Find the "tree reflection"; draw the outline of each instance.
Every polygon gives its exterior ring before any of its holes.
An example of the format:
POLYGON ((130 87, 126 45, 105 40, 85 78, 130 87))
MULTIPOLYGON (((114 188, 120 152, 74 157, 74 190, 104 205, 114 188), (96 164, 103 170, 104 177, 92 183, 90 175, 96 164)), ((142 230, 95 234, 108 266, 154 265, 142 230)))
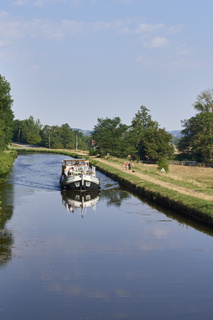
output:
POLYGON ((12 253, 11 246, 12 248, 13 241, 13 237, 11 231, 7 230, 5 226, 8 220, 11 219, 13 212, 13 203, 12 194, 13 194, 12 190, 13 186, 8 184, 4 184, 0 186, 0 266, 1 266, 5 264, 11 259, 12 253))
POLYGON ((103 190, 101 193, 101 197, 107 200, 107 206, 114 206, 118 207, 121 206, 123 200, 129 199, 132 196, 127 191, 119 189, 113 189, 109 190, 103 190))

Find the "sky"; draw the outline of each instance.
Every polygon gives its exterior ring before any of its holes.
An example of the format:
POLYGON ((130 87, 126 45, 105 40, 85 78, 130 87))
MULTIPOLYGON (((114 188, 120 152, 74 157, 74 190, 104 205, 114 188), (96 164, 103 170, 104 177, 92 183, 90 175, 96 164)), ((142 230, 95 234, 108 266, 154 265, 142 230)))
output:
POLYGON ((11 84, 11 94, 14 101, 12 107, 15 119, 24 120, 32 116, 44 125, 61 125, 67 123, 73 128, 93 130, 99 119, 119 117, 122 123, 129 125, 142 105, 149 109, 152 120, 157 121, 160 127, 170 131, 183 129, 181 121, 188 119, 195 115, 194 104, 198 95, 203 91, 212 88, 213 68, 213 43, 212 39, 213 23, 213 0, 1 0, 0 7, 0 73, 11 84))

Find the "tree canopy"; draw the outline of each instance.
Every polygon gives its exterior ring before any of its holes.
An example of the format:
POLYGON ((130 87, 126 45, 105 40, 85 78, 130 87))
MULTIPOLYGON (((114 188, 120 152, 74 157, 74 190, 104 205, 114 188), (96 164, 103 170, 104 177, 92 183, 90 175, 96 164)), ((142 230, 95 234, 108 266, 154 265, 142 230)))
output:
POLYGON ((159 128, 159 124, 155 121, 153 121, 150 114, 149 115, 149 110, 145 106, 141 106, 139 110, 135 115, 132 121, 131 128, 132 143, 135 143, 135 150, 136 148, 138 158, 142 159, 151 160, 158 160, 161 158, 167 158, 172 157, 174 152, 174 148, 172 144, 172 138, 171 134, 167 133, 165 129, 159 128))
POLYGON ((12 107, 13 101, 10 94, 11 89, 10 86, 9 82, 1 75, 0 76, 0 149, 1 151, 6 149, 7 145, 11 142, 12 137, 13 121, 14 116, 13 114, 12 107))
POLYGON ((112 119, 106 118, 107 119, 98 118, 98 124, 94 127, 94 131, 92 137, 96 142, 97 152, 102 155, 108 154, 120 157, 130 155, 139 159, 148 159, 157 160, 163 157, 170 157, 173 155, 174 149, 171 143, 172 136, 163 129, 160 129, 158 123, 152 120, 148 110, 145 106, 141 106, 140 109, 133 118, 131 126, 129 126, 122 124, 120 118, 116 117, 112 119))
POLYGON ((198 112, 196 115, 187 120, 182 121, 182 125, 184 129, 182 131, 182 137, 179 142, 178 147, 179 150, 184 153, 191 156, 192 159, 203 162, 212 162, 213 158, 213 89, 208 89, 210 90, 203 91, 197 98, 196 102, 194 103, 194 107, 198 112))
POLYGON ((128 139, 128 126, 121 123, 121 119, 118 117, 112 118, 114 119, 106 118, 107 119, 98 118, 98 123, 95 127, 92 135, 92 139, 96 142, 96 146, 98 153, 102 155, 106 155, 109 153, 112 155, 120 157, 132 152, 133 148, 130 143, 128 139))
POLYGON ((88 150, 90 141, 89 142, 88 137, 83 136, 82 132, 73 129, 66 123, 59 126, 56 125, 52 126, 46 125, 42 125, 39 119, 35 120, 31 115, 29 118, 24 120, 20 120, 16 119, 13 124, 13 142, 25 143, 35 145, 39 145, 47 148, 60 149, 75 149, 76 147, 82 150, 88 150))

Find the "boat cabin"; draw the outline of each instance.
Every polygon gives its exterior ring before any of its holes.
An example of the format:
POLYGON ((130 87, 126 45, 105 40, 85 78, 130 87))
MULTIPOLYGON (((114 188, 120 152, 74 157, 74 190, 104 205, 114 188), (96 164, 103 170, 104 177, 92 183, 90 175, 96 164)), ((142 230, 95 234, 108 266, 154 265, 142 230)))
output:
POLYGON ((62 174, 77 173, 81 172, 85 172, 89 170, 89 161, 84 159, 71 159, 67 160, 63 160, 62 163, 62 174))

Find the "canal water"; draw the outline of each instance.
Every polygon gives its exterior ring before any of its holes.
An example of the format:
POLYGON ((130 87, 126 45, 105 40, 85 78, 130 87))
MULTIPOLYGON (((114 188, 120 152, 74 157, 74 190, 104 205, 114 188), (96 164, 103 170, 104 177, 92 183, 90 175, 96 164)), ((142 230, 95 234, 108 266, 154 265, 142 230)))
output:
POLYGON ((98 172, 102 189, 100 194, 71 194, 60 191, 59 183, 62 155, 46 154, 24 154, 18 156, 8 182, 1 187, 0 194, 1 205, 0 212, 0 320, 93 320, 100 319, 149 320, 212 319, 213 266, 213 249, 212 232, 209 228, 201 229, 194 223, 183 221, 181 217, 152 206, 120 188, 116 182, 98 172))

